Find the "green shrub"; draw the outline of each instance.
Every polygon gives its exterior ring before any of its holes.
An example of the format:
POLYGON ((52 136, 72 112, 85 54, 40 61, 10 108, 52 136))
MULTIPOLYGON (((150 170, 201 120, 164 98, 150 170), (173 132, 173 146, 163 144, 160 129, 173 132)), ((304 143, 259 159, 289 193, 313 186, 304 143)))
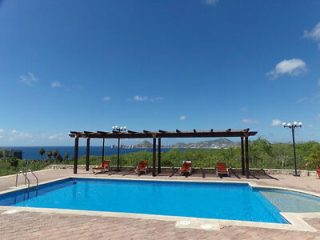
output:
POLYGON ((19 160, 16 158, 10 158, 8 159, 11 167, 17 168, 19 164, 19 160))

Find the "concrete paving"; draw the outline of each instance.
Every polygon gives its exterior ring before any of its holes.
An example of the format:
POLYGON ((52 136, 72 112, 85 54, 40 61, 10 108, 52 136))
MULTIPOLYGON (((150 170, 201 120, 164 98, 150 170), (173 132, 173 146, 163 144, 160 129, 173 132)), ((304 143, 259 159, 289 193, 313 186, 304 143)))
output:
MULTIPOLYGON (((223 226, 218 230, 209 231, 205 230, 176 227, 177 221, 161 220, 103 216, 97 215, 92 216, 88 215, 48 212, 24 211, 10 212, 0 209, 0 240, 13 239, 75 239, 79 240, 84 239, 226 239, 269 239, 301 239, 305 240, 310 239, 320 239, 320 218, 304 219, 318 232, 310 232, 268 229, 257 227, 229 226, 223 226)), ((320 194, 320 179, 313 177, 295 177, 288 175, 272 175, 277 179, 272 179, 262 176, 258 179, 253 178, 249 179, 243 178, 239 179, 234 177, 221 179, 207 174, 205 179, 200 175, 192 176, 187 178, 180 176, 175 176, 171 178, 167 176, 158 176, 154 178, 157 179, 174 179, 187 181, 194 180, 209 181, 207 180, 226 181, 248 181, 260 185, 286 187, 315 192, 320 194)), ((41 182, 52 180, 73 175, 72 170, 68 169, 62 170, 55 169, 53 170, 44 170, 36 173, 41 182)), ((12 189, 15 185, 15 175, 0 178, 0 191, 4 191, 12 189)), ((94 175, 100 178, 127 177, 125 178, 154 179, 150 175, 138 177, 132 174, 114 173, 112 175, 106 174, 94 175)), ((92 173, 80 170, 77 176, 86 177, 93 177, 92 173)), ((24 185, 24 181, 21 177, 18 185, 24 185)), ((32 183, 36 181, 31 179, 32 183)))

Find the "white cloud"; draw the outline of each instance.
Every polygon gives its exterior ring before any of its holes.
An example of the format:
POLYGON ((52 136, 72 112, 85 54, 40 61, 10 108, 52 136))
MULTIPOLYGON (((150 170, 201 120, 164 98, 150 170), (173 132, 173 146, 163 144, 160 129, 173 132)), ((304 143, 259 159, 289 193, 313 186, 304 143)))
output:
POLYGON ((48 136, 48 139, 51 140, 64 140, 65 139, 67 135, 66 134, 58 133, 57 134, 53 134, 48 136))
POLYGON ((20 78, 21 82, 29 86, 34 86, 39 80, 33 73, 29 72, 27 74, 23 75, 20 76, 20 78))
POLYGON ((111 99, 111 97, 109 96, 105 96, 104 98, 103 96, 103 101, 110 101, 111 99))
POLYGON ((205 0, 205 3, 208 5, 212 6, 216 6, 218 4, 219 0, 205 0))
POLYGON ((155 97, 143 96, 137 95, 132 98, 133 101, 142 102, 146 101, 153 102, 159 101, 163 100, 163 97, 155 97))
POLYGON ((51 83, 51 87, 54 88, 61 88, 62 86, 62 85, 59 81, 55 81, 51 83))
POLYGON ((281 76, 287 75, 288 76, 297 76, 301 74, 302 73, 307 71, 306 63, 302 60, 300 59, 294 58, 288 60, 286 59, 278 63, 273 70, 268 73, 268 75, 270 75, 272 79, 275 79, 281 76))
POLYGON ((320 102, 320 92, 318 91, 316 92, 312 95, 310 96, 306 96, 302 97, 296 101, 298 102, 296 103, 302 104, 300 103, 304 103, 319 104, 320 102))
POLYGON ((0 134, 0 145, 3 146, 35 146, 46 145, 51 146, 64 145, 68 145, 72 144, 72 141, 69 136, 68 133, 56 132, 42 132, 44 131, 36 132, 22 132, 18 130, 14 129, 12 130, 5 130, 1 133, 0 134))
POLYGON ((148 99, 148 97, 146 96, 141 96, 137 95, 133 97, 133 100, 136 101, 141 101, 139 102, 143 101, 147 101, 148 99))
POLYGON ((183 121, 187 119, 187 117, 185 115, 181 115, 179 118, 179 120, 183 121))
POLYGON ((283 122, 279 119, 273 119, 271 125, 274 126, 280 126, 282 123, 283 122))
POLYGON ((314 28, 310 31, 304 31, 304 37, 307 38, 311 39, 317 42, 320 42, 320 22, 316 24, 314 28))
POLYGON ((13 142, 19 140, 29 140, 33 138, 33 137, 30 133, 17 131, 18 130, 14 129, 12 130, 8 133, 6 137, 7 137, 10 142, 13 142))
POLYGON ((258 124, 258 121, 254 119, 242 119, 242 123, 247 124, 258 124))

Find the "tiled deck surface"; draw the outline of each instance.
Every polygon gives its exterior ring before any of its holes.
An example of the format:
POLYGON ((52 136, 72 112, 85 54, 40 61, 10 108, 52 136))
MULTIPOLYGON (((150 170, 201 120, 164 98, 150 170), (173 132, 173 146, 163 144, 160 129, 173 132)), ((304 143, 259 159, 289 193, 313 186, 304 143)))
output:
MULTIPOLYGON (((305 219, 308 223, 318 230, 316 233, 310 232, 288 231, 249 227, 228 226, 216 231, 196 230, 198 229, 175 228, 175 221, 166 221, 108 217, 76 215, 57 213, 21 212, 10 214, 3 214, 4 210, 0 210, 0 240, 13 239, 75 239, 79 240, 84 239, 225 239, 266 239, 270 240, 275 239, 299 239, 303 240, 320 239, 320 219, 305 219)), ((320 193, 320 180, 315 177, 295 177, 288 175, 274 175, 280 180, 268 179, 249 179, 259 185, 268 185, 295 188, 320 193)), ((41 182, 72 175, 72 170, 44 170, 37 173, 41 182)), ((15 176, 0 177, 0 191, 7 190, 15 185, 15 176)), ((207 176, 205 179, 195 176, 187 178, 178 176, 170 178, 167 176, 159 176, 155 178, 168 179, 183 179, 187 181, 191 179, 205 180, 209 179, 214 180, 220 180, 219 178, 207 176)), ((92 176, 92 174, 79 170, 78 176, 92 176)), ((114 175, 102 174, 96 176, 109 178, 114 176, 123 177, 122 175, 114 175)), ((223 181, 240 180, 236 178, 223 178, 223 181)), ((153 178, 150 176, 141 176, 139 178, 153 178)), ((135 176, 128 175, 124 177, 138 178, 135 176)), ((247 181, 247 179, 243 178, 241 180, 247 181)))

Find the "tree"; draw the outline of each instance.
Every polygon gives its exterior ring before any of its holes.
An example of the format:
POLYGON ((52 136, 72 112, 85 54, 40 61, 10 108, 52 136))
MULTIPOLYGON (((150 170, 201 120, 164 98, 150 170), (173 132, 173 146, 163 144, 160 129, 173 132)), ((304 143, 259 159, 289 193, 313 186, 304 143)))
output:
POLYGON ((60 164, 63 160, 63 159, 61 155, 60 154, 59 152, 56 157, 56 162, 57 160, 60 164))
POLYGON ((318 145, 313 145, 313 147, 311 149, 309 156, 307 156, 306 160, 306 164, 305 164, 307 169, 311 169, 313 170, 320 167, 320 144, 316 144, 318 145))
POLYGON ((59 155, 59 151, 58 150, 54 150, 53 152, 52 150, 52 155, 56 160, 58 155, 59 155))
POLYGON ((46 152, 44 148, 40 148, 39 151, 40 156, 41 154, 41 156, 43 160, 44 155, 46 152))
POLYGON ((250 153, 249 157, 251 158, 251 163, 252 161, 253 166, 257 167, 257 165, 261 164, 260 167, 263 167, 266 160, 271 160, 273 156, 272 148, 272 144, 268 141, 266 139, 258 138, 257 140, 250 142, 250 144, 249 148, 250 153))
POLYGON ((46 153, 49 160, 51 160, 52 155, 53 155, 51 151, 47 151, 46 153))
POLYGON ((10 166, 15 167, 13 168, 17 168, 19 164, 19 162, 17 158, 12 157, 10 158, 9 159, 10 166))

